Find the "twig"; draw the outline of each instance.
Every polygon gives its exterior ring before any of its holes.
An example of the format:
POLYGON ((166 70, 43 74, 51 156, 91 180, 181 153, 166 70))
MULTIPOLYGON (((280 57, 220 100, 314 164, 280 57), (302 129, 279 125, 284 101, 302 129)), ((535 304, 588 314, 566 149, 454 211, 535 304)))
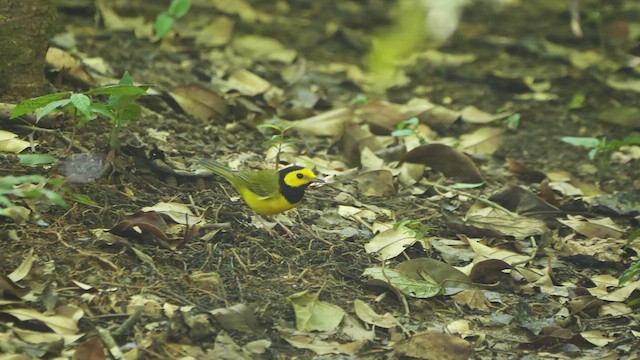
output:
POLYGON ((428 181, 423 180, 421 183, 424 184, 448 191, 471 198, 482 203, 491 207, 502 211, 512 216, 517 216, 517 214, 507 209, 496 203, 485 198, 480 197, 465 191, 457 189, 451 187, 428 181))
POLYGON ((102 341, 107 347, 109 352, 113 358, 117 360, 124 359, 124 355, 116 342, 109 331, 105 329, 98 327, 97 330, 100 337, 102 341))
POLYGON ((123 335, 131 329, 132 329, 134 325, 138 322, 141 317, 142 312, 143 308, 142 306, 138 306, 133 314, 132 314, 113 332, 113 336, 119 337, 123 335))

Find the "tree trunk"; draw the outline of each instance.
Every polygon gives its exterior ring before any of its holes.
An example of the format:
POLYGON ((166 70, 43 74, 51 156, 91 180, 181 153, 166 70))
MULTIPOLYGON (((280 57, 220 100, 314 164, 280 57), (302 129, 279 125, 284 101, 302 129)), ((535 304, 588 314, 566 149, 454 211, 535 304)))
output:
POLYGON ((53 34, 56 16, 54 0, 0 0, 0 102, 16 101, 27 98, 43 95, 45 91, 45 58, 50 39, 53 34))

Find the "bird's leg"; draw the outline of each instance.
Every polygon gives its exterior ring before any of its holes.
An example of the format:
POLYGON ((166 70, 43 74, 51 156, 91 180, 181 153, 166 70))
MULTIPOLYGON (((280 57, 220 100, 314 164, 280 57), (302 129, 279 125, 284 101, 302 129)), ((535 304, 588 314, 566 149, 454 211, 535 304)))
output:
MULTIPOLYGON (((257 219, 262 223, 263 227, 269 234, 272 238, 276 238, 281 236, 274 228, 270 226, 274 223, 269 223, 260 215, 256 214, 257 219)), ((268 216, 267 219, 272 220, 283 229, 288 237, 295 238, 295 234, 284 224, 274 216, 268 216)))
POLYGON ((295 236, 294 234, 288 227, 278 220, 276 216, 275 215, 272 219, 284 229, 286 234, 291 238, 295 238, 295 236))
POLYGON ((279 234, 265 221, 261 215, 256 214, 257 219, 262 223, 263 227, 268 233, 271 236, 269 237, 275 238, 279 236, 279 234))

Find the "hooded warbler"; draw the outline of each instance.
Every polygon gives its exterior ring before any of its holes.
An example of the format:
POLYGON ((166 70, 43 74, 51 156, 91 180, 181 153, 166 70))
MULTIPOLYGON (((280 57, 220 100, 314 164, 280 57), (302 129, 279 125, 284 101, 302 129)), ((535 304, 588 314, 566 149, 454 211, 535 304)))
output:
POLYGON ((256 170, 234 171, 211 159, 201 159, 200 164, 224 178, 235 187, 249 207, 258 214, 270 216, 292 209, 301 203, 306 189, 311 183, 323 183, 312 170, 298 166, 292 166, 279 170, 256 170))

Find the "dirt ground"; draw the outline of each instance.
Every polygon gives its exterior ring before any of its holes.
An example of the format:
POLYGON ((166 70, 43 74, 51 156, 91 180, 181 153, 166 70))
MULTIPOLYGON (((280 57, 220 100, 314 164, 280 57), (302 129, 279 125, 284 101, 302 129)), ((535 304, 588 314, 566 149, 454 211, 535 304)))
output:
POLYGON ((456 32, 437 49, 440 59, 426 56, 399 68, 408 80, 380 91, 356 74, 366 72, 365 59, 373 37, 392 26, 391 11, 395 1, 248 1, 252 13, 197 1, 164 40, 139 34, 168 4, 143 1, 98 2, 97 8, 62 6, 59 32, 75 36, 75 46, 64 49, 86 63, 108 64, 110 78, 85 69, 95 83, 83 83, 67 71, 50 70, 51 91, 80 91, 114 82, 127 70, 136 83, 151 85, 141 100, 144 115, 122 130, 120 150, 110 154, 108 122, 101 118, 79 128, 68 151, 73 125, 66 121, 45 130, 2 125, 22 137, 37 142, 36 151, 60 159, 54 164, 26 168, 13 155, 0 158, 0 175, 38 174, 59 179, 87 175, 85 182, 64 182, 65 207, 11 200, 34 210, 25 222, 2 218, 0 270, 6 276, 28 262, 24 277, 4 279, 0 290, 0 359, 54 358, 201 359, 394 359, 550 359, 633 359, 640 355, 637 307, 640 294, 637 276, 621 286, 616 281, 638 258, 638 242, 624 245, 638 227, 640 175, 638 145, 607 153, 607 168, 599 168, 586 149, 561 141, 562 136, 622 139, 639 136, 638 65, 626 66, 636 39, 623 38, 639 25, 640 6, 629 0, 603 5, 582 1, 583 38, 572 33, 567 5, 556 1, 521 2, 501 8, 484 1, 466 6, 456 32), (229 184, 197 166, 198 158, 211 158, 239 169, 273 168, 273 131, 257 125, 275 118, 309 123, 285 132, 282 142, 295 148, 281 153, 281 167, 295 162, 313 168, 328 184, 309 189, 301 206, 280 218, 296 236, 290 237, 277 224, 271 236, 229 184), (374 280, 362 274, 368 269, 393 269, 411 259, 430 259, 463 269, 466 286, 445 286, 429 265, 419 269, 415 281, 433 278, 439 287, 433 294, 417 296, 384 276, 374 280), (429 167, 413 181, 404 181, 396 165, 408 151, 393 152, 406 139, 390 135, 400 121, 418 117, 428 144, 447 143, 447 153, 435 155, 429 147, 418 148, 425 159, 416 161, 429 167), (396 254, 385 256, 371 239, 402 221, 407 232, 396 254), (221 17, 233 21, 229 41, 214 46, 197 35, 221 17), (466 136, 489 126, 499 135, 481 140, 493 149, 476 152, 479 145, 462 148, 466 136), (459 189, 454 172, 478 171, 486 185, 459 189), (604 113, 622 107, 636 109, 635 120, 613 126, 604 113), (285 44, 278 58, 270 44, 265 54, 255 40, 239 43, 252 34, 285 44), (237 70, 247 70, 267 83, 267 90, 252 91, 263 83, 254 79, 238 84, 237 70), (118 28, 109 21, 108 10, 142 25, 118 28), (415 99, 427 100, 449 116, 416 110, 415 99), (615 208, 599 206, 591 199, 622 193, 615 208), (514 218, 479 211, 481 204, 487 209, 508 208, 514 218), (313 324, 336 315, 340 314, 335 327, 313 324), (359 134, 364 124, 374 144, 368 147, 359 134), (461 111, 470 105, 484 111, 481 117, 461 111), (456 61, 441 54, 471 55, 473 59, 456 61), (583 67, 585 53, 602 56, 583 67), (15 309, 28 309, 44 315, 16 314, 15 309), (429 119, 454 118, 439 127, 429 119), (169 210, 143 209, 167 202, 169 210), (577 95, 585 97, 577 106, 568 106, 577 95), (90 154, 72 163, 72 154, 90 154), (93 202, 77 201, 77 194, 87 196, 93 202), (517 127, 507 125, 506 119, 519 120, 517 127), (589 220, 605 220, 595 229, 589 220), (325 135, 338 122, 340 131, 325 135), (587 19, 601 14, 601 24, 587 19), (474 161, 466 166, 458 155, 474 161), (330 113, 343 108, 347 116, 330 113))

